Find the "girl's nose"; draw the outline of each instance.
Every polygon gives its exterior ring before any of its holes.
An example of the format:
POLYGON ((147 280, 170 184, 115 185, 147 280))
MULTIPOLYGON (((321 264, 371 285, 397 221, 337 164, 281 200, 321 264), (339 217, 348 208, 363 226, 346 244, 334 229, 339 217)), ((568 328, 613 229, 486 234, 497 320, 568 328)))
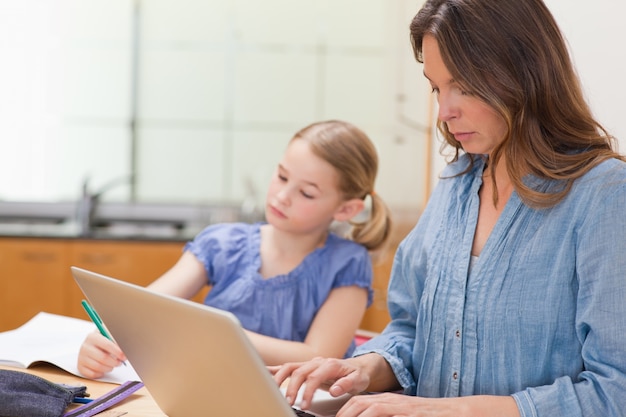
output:
POLYGON ((290 194, 289 187, 285 186, 276 193, 276 197, 281 204, 288 205, 288 204, 290 200, 290 194))

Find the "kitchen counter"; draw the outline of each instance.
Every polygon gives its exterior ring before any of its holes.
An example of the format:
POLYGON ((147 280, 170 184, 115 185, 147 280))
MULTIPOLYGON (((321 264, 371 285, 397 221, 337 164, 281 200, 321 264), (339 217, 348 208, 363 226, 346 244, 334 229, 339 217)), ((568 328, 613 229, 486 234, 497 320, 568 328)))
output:
POLYGON ((0 223, 0 237, 27 238, 72 239, 105 240, 127 240, 183 242, 190 240, 202 229, 201 227, 180 229, 171 227, 144 225, 119 225, 102 228, 92 228, 87 234, 82 233, 77 223, 59 224, 38 224, 16 223, 0 223))
POLYGON ((85 213, 80 209, 80 202, 0 202, 0 237, 36 237, 72 239, 168 241, 188 241, 209 224, 240 221, 248 222, 259 221, 263 219, 262 213, 246 211, 240 203, 221 203, 200 205, 141 203, 116 203, 100 202, 85 213), (80 218, 81 214, 88 218, 80 218))

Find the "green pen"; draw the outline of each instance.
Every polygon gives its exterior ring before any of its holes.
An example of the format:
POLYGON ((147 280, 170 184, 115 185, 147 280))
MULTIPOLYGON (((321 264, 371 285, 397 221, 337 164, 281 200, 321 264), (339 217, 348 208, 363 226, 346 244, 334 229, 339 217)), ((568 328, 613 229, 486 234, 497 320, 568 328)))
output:
MULTIPOLYGON (((99 316, 95 310, 87 301, 83 299, 81 303, 83 307, 89 316, 92 321, 96 326, 101 334, 109 340, 114 341, 112 337, 105 328, 103 323, 99 316)), ((121 362, 126 366, 126 361, 121 362)))

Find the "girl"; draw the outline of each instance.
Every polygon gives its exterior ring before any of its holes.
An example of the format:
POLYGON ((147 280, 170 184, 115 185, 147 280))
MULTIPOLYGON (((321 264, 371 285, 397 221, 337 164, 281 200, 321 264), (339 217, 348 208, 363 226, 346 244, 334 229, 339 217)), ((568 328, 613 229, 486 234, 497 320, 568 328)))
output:
MULTIPOLYGON (((375 147, 363 132, 351 124, 340 121, 326 121, 312 124, 299 131, 291 140, 269 186, 265 208, 267 224, 226 223, 209 226, 186 245, 182 256, 172 268, 148 287, 155 291, 190 299, 207 284, 211 287, 204 304, 234 312, 267 365, 310 359, 317 356, 342 357, 352 354, 354 346, 353 337, 365 310, 371 301, 372 266, 369 253, 383 245, 390 234, 390 212, 374 190, 378 161, 375 147), (350 225, 346 238, 328 231, 332 222, 346 222, 350 225), (364 210, 366 198, 372 199, 369 219, 361 223, 350 222, 353 218, 364 210)), ((78 370, 87 378, 99 378, 127 359, 115 343, 94 332, 87 337, 79 352, 78 370)))

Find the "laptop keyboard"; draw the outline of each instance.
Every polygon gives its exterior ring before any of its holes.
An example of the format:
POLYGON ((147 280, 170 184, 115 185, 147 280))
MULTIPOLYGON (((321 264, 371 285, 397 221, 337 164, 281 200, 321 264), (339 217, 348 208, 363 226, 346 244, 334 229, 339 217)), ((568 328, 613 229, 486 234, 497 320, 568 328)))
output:
POLYGON ((296 416, 301 417, 315 417, 314 415, 298 409, 294 408, 293 409, 293 410, 296 416))

